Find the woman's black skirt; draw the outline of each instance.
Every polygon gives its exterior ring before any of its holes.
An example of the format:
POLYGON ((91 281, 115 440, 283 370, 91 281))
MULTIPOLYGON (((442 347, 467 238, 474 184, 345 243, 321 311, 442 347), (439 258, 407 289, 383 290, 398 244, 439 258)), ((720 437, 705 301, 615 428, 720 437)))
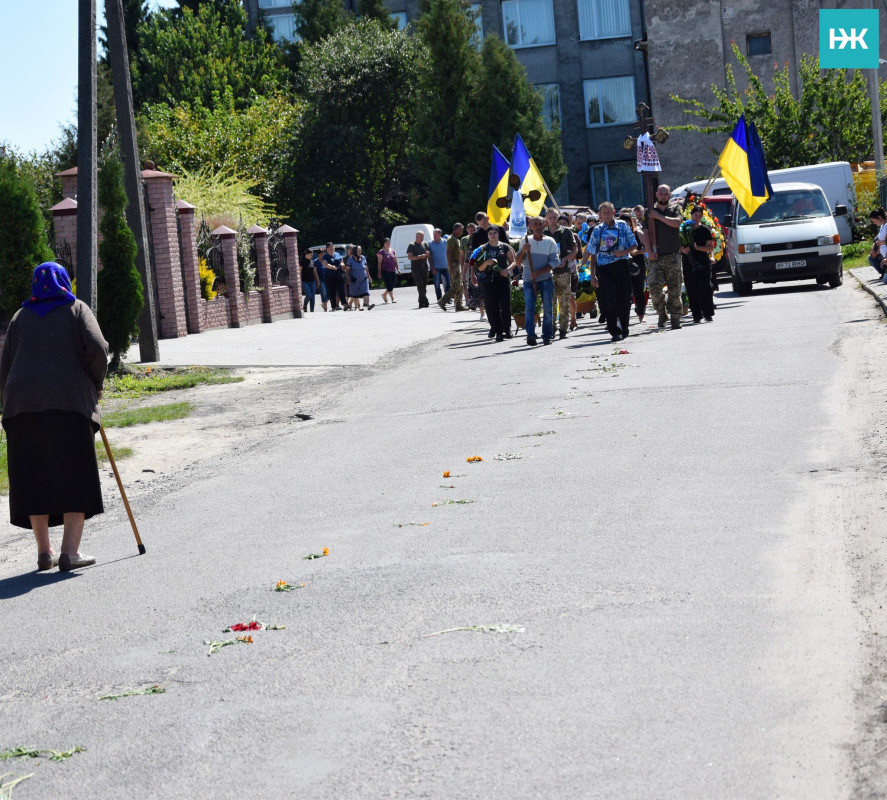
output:
POLYGON ((19 414, 3 420, 8 442, 7 451, 8 459, 10 522, 17 527, 31 528, 29 517, 33 515, 49 515, 49 526, 63 525, 63 513, 84 513, 87 519, 104 511, 94 443, 94 424, 91 419, 74 412, 53 410, 19 414))

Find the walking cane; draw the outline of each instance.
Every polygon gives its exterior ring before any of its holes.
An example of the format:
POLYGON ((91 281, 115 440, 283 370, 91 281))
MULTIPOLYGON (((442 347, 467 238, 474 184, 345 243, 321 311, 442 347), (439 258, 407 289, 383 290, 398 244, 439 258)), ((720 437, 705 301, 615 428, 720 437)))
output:
POLYGON ((146 554, 146 548, 142 543, 139 534, 117 467, 103 427, 100 423, 100 431, 104 446, 113 470, 119 490, 133 530, 138 547, 139 554, 146 554))

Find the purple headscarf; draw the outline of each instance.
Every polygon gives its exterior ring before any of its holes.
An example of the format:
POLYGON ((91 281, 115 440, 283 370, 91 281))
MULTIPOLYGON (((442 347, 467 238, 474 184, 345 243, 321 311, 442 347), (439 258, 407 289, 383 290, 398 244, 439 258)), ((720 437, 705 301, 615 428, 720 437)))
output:
POLYGON ((35 268, 33 275, 31 296, 22 304, 22 308, 28 308, 42 317, 57 307, 68 304, 73 304, 76 298, 72 292, 72 286, 70 278, 64 267, 54 262, 46 262, 35 268))

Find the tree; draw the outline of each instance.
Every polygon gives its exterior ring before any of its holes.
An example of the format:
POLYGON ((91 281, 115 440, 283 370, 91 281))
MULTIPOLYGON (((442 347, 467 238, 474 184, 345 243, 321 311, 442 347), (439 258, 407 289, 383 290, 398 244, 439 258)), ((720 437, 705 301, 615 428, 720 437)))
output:
MULTIPOLYGON (((761 138, 769 168, 781 168, 834 160, 862 161, 872 157, 871 110, 865 79, 859 70, 828 69, 820 71, 818 57, 803 55, 798 66, 799 98, 791 93, 789 64, 774 72, 772 92, 768 92, 735 42, 731 45, 734 56, 746 73, 747 88, 739 92, 732 66, 726 66, 726 87, 710 86, 716 102, 710 106, 697 99, 687 99, 672 95, 672 99, 683 106, 684 113, 702 118, 710 123, 675 126, 674 130, 688 130, 711 134, 731 132, 741 114, 745 113, 746 120, 755 123, 761 138)), ((884 95, 882 90, 881 113, 885 117, 884 95)))
POLYGON ((293 12, 295 20, 295 31, 301 42, 305 44, 307 48, 320 42, 330 36, 339 32, 353 21, 353 16, 345 9, 341 0, 302 0, 293 4, 293 12))
POLYGON ((380 24, 383 30, 393 30, 397 28, 397 24, 383 0, 358 0, 358 10, 360 19, 376 19, 380 24))
POLYGON ((142 283, 135 264, 137 248, 135 238, 126 223, 124 214, 127 202, 123 179, 123 166, 115 154, 103 159, 98 178, 98 199, 102 212, 99 227, 103 239, 99 246, 99 255, 103 269, 98 273, 97 288, 98 321, 112 356, 109 368, 113 372, 119 369, 121 358, 128 348, 143 304, 142 283))
POLYGON ((201 3, 195 12, 189 7, 182 8, 180 13, 173 10, 158 10, 138 30, 139 43, 138 56, 131 64, 134 99, 137 110, 150 103, 164 102, 173 106, 183 102, 212 109, 229 100, 238 111, 249 105, 256 96, 276 92, 287 79, 281 51, 271 42, 265 27, 258 27, 253 36, 247 35, 247 18, 245 10, 237 0, 216 0, 201 3))
POLYGON ((30 287, 34 268, 44 262, 53 260, 53 255, 47 243, 46 230, 34 187, 20 171, 15 156, 0 157, 0 305, 8 320, 30 295, 30 287))
POLYGON ((415 26, 429 53, 422 83, 425 95, 417 113, 415 171, 421 183, 414 210, 423 218, 449 222, 472 217, 477 210, 486 206, 491 148, 494 144, 507 155, 511 152, 514 135, 520 133, 549 186, 558 187, 565 174, 559 132, 546 130, 541 114, 543 102, 541 96, 528 81, 525 70, 509 47, 497 36, 487 36, 479 53, 475 46, 475 14, 465 0, 423 0, 423 12, 415 26))
POLYGON ((291 209, 303 236, 366 242, 368 235, 380 241, 387 226, 398 219, 395 207, 402 199, 402 181, 410 153, 412 123, 418 98, 418 78, 424 54, 420 41, 400 31, 384 31, 376 20, 359 20, 324 40, 322 46, 307 50, 302 66, 306 110, 294 132, 278 183, 281 188, 277 205, 291 209))

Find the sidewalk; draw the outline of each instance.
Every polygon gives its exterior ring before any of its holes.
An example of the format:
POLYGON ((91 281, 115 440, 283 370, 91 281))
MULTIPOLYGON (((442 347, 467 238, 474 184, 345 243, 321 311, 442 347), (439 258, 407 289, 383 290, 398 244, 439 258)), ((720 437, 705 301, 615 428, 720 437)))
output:
MULTIPOLYGON (((268 324, 256 324, 237 329, 223 328, 175 339, 162 339, 159 343, 159 364, 166 366, 336 366, 367 365, 395 350, 422 343, 443 335, 464 330, 473 326, 484 331, 488 330, 487 322, 479 322, 478 312, 442 312, 434 301, 434 286, 429 286, 430 309, 417 309, 417 292, 413 286, 396 290, 397 304, 385 304, 381 299, 381 290, 372 291, 371 301, 377 304, 371 311, 324 312, 318 298, 315 312, 305 314, 302 319, 283 320, 268 324)), ((129 363, 140 363, 139 347, 135 345, 130 348, 127 358, 129 363)))
POLYGON ((852 276, 857 279, 863 289, 873 296, 877 301, 881 307, 885 315, 887 315, 887 284, 883 284, 881 276, 872 266, 850 269, 849 271, 852 276))

